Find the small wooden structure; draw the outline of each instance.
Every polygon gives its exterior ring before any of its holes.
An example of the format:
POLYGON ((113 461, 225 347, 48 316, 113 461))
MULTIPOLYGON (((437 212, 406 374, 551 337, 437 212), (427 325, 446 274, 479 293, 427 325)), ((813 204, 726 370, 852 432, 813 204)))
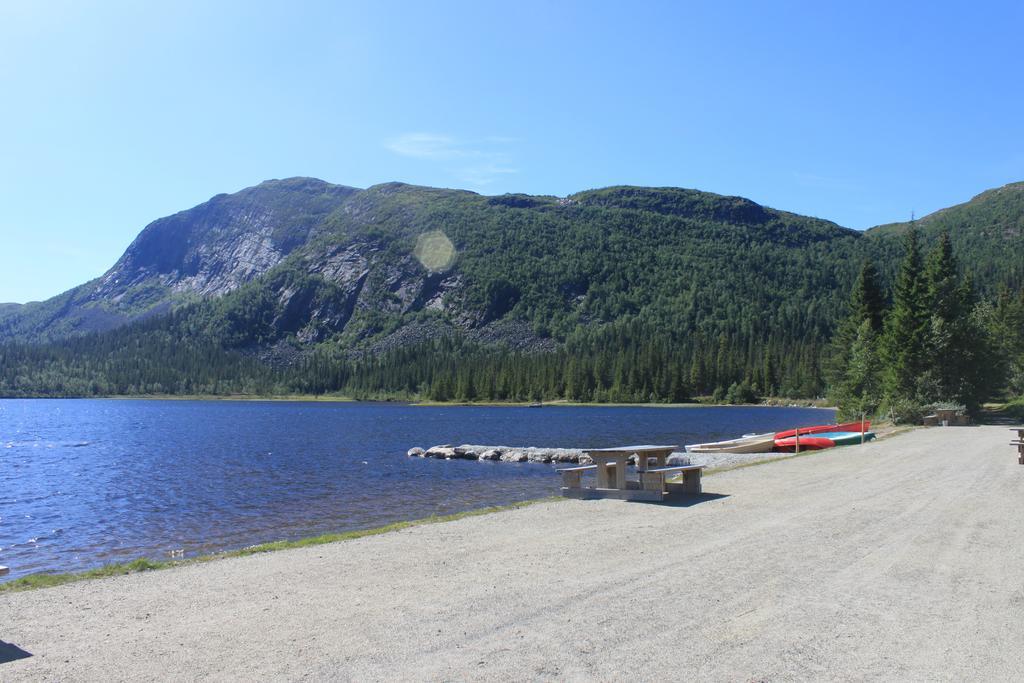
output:
POLYGON ((1010 441, 1010 445, 1017 446, 1019 459, 1018 457, 1019 464, 1024 465, 1024 426, 1021 427, 1011 428, 1011 431, 1016 431, 1018 439, 1010 441))
POLYGON ((581 498, 611 498, 646 501, 661 501, 676 494, 701 493, 701 465, 666 466, 667 456, 679 447, 675 445, 637 445, 611 448, 584 450, 595 464, 559 469, 563 481, 561 492, 564 497, 581 498), (627 465, 634 455, 637 459, 637 479, 627 479, 627 465), (592 471, 596 476, 596 485, 592 487, 583 487, 582 474, 592 471), (683 482, 670 482, 667 478, 681 473, 683 482))
POLYGON ((944 409, 937 409, 934 414, 925 416, 921 419, 924 426, 964 426, 970 424, 970 418, 966 415, 958 414, 956 410, 944 409))

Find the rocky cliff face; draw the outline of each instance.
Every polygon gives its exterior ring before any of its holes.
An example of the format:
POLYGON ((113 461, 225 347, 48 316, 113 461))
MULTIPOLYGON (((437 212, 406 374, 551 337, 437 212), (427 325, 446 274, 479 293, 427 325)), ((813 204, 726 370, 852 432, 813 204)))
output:
POLYGON ((357 190, 353 188, 332 185, 315 179, 298 178, 281 181, 269 181, 232 195, 218 195, 202 205, 156 221, 147 226, 113 267, 101 279, 88 299, 118 304, 137 287, 156 287, 166 295, 194 294, 204 297, 221 296, 267 272, 294 250, 317 236, 325 218, 357 190))
POLYGON ((112 268, 99 278, 44 302, 0 311, 0 339, 44 339, 110 329, 130 321, 166 311, 177 302, 220 297, 270 271, 287 256, 319 235, 326 218, 356 192, 356 188, 334 185, 310 177, 268 181, 231 195, 221 194, 196 207, 158 220, 146 226, 112 268))

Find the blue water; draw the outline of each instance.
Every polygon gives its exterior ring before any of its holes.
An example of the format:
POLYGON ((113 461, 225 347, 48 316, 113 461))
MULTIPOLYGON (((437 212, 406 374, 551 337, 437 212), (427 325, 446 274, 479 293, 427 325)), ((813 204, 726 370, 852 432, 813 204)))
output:
POLYGON ((690 443, 831 421, 833 411, 800 408, 496 407, 418 407, 399 404, 86 400, 0 400, 0 564, 12 568, 8 579, 39 571, 72 571, 140 557, 187 556, 271 541, 355 529, 556 494, 559 480, 549 465, 418 459, 404 455, 410 447, 452 443, 561 447, 605 447, 630 443, 690 443))

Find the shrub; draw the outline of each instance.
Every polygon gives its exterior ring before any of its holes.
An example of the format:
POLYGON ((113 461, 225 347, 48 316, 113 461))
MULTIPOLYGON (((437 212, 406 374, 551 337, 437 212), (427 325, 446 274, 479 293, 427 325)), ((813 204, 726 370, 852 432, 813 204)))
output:
POLYGON ((928 407, 909 399, 895 399, 889 406, 889 412, 894 424, 920 424, 924 416, 929 413, 928 407))

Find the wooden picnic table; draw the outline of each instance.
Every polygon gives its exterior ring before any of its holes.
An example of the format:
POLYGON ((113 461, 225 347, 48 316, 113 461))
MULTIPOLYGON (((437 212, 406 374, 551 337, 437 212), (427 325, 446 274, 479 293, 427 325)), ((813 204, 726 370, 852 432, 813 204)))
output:
POLYGON ((626 467, 629 460, 633 455, 637 455, 637 471, 642 472, 648 469, 648 459, 654 457, 657 462, 657 467, 664 467, 670 454, 680 447, 677 445, 636 445, 610 448, 594 449, 584 451, 598 467, 597 472, 597 488, 607 488, 626 489, 626 467), (615 480, 614 484, 609 481, 610 470, 614 471, 615 480))
POLYGON ((629 500, 660 501, 675 493, 701 493, 701 465, 666 466, 667 457, 679 447, 675 445, 652 445, 648 444, 584 450, 594 464, 562 469, 558 470, 563 479, 562 495, 567 497, 582 498, 615 498, 629 500), (638 480, 628 480, 626 476, 628 463, 633 456, 637 457, 638 480), (591 471, 596 474, 596 487, 582 487, 582 473, 591 471), (673 475, 682 475, 683 482, 669 483, 666 478, 673 475), (652 458, 656 461, 654 467, 649 463, 652 458))
POLYGON ((1011 431, 1017 432, 1017 439, 1010 442, 1009 444, 1017 447, 1019 456, 1018 461, 1021 465, 1024 465, 1024 426, 1018 427, 1010 428, 1011 431))

